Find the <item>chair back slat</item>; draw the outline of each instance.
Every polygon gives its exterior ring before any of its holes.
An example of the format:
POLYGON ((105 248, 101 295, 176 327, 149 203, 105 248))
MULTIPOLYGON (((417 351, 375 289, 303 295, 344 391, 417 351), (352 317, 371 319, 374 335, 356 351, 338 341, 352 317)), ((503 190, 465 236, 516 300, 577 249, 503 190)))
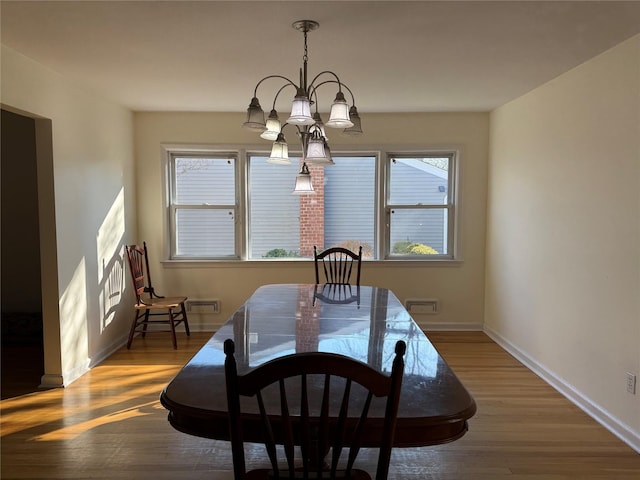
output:
POLYGON ((240 404, 240 397, 256 397, 264 432, 264 441, 271 464, 271 479, 297 478, 330 479, 349 478, 352 472, 365 473, 354 468, 357 456, 365 440, 372 397, 386 397, 385 415, 375 480, 385 480, 388 474, 390 454, 393 443, 399 398, 404 366, 403 356, 407 345, 398 340, 391 375, 386 375, 364 363, 338 354, 315 352, 298 353, 280 357, 265 363, 242 375, 238 375, 234 354, 235 348, 233 341, 229 338, 224 344, 229 423, 235 480, 244 480, 246 473, 240 404), (295 445, 300 445, 303 466, 296 469, 295 445), (277 444, 283 445, 284 462, 279 462, 277 444), (324 462, 331 450, 328 469, 324 462), (346 447, 348 451, 346 462, 342 457, 346 447), (355 407, 359 410, 356 417, 352 417, 355 407))
POLYGON ((284 379, 280 379, 279 383, 281 406, 281 416, 283 423, 284 442, 283 444, 288 467, 290 471, 294 470, 294 450, 295 444, 293 432, 293 428, 290 415, 284 379))
POLYGON ((362 445, 364 428, 368 415, 369 410, 373 395, 371 391, 369 391, 361 412, 360 418, 356 426, 352 441, 350 448, 346 469, 347 475, 350 473, 362 445))
POLYGON ((344 285, 351 284, 351 278, 355 268, 356 280, 355 285, 360 286, 360 281, 362 250, 361 245, 357 253, 342 247, 333 247, 326 249, 319 253, 317 247, 314 245, 314 257, 316 284, 320 284, 320 270, 322 270, 326 284, 331 284, 344 285))
POLYGON ((264 431, 264 443, 273 469, 276 475, 278 474, 278 462, 275 439, 272 426, 266 409, 264 403, 262 392, 258 391, 256 394, 257 401, 264 431))
MULTIPOLYGON (((144 260, 146 271, 146 290, 152 298, 156 296, 154 290, 152 283, 150 270, 149 265, 148 252, 146 242, 143 242, 143 252, 144 260)), ((158 296, 159 299, 163 297, 158 296)))
POLYGON ((307 374, 301 374, 301 395, 300 418, 300 447, 304 471, 309 471, 309 460, 313 448, 311 434, 308 391, 307 378, 307 374))
POLYGON ((144 264, 146 256, 144 249, 136 245, 127 245, 126 250, 129 267, 132 277, 137 304, 141 302, 142 296, 146 289, 144 264))
POLYGON ((331 475, 335 476, 341 454, 346 437, 346 428, 350 396, 351 394, 351 380, 347 379, 344 389, 335 433, 332 448, 331 475))
POLYGON ((324 457, 328 451, 330 446, 329 435, 329 430, 328 426, 329 422, 329 409, 331 389, 331 376, 325 372, 324 380, 324 384, 320 414, 318 425, 318 434, 317 449, 315 457, 316 461, 316 470, 319 476, 320 476, 324 466, 324 457))

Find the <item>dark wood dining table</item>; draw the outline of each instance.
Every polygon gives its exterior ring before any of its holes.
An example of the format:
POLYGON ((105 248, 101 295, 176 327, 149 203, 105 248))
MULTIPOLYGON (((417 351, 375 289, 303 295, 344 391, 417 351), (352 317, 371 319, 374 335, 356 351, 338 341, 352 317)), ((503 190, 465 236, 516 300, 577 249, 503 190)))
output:
MULTIPOLYGON (((245 302, 180 371, 161 393, 161 403, 169 411, 168 418, 171 425, 181 432, 202 437, 224 440, 229 439, 224 373, 223 342, 230 338, 234 340, 239 373, 243 373, 271 359, 291 353, 314 351, 339 353, 358 359, 384 372, 390 372, 395 343, 402 338, 406 343, 405 366, 394 447, 409 447, 433 445, 453 441, 464 435, 469 427, 467 421, 476 411, 475 401, 398 299, 389 289, 370 286, 345 286, 302 284, 276 284, 262 286, 245 302)), ((260 441, 262 433, 256 416, 249 411, 243 422, 245 441, 260 441)), ((377 442, 376 417, 381 421, 384 415, 384 403, 378 408, 373 404, 371 415, 373 421, 369 446, 375 447, 377 442)))

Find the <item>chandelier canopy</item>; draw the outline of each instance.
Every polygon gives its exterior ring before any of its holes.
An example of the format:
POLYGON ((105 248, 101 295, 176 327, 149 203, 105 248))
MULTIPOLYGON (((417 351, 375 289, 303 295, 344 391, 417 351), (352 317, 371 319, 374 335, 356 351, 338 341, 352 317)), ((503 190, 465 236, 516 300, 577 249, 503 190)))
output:
POLYGON ((283 75, 270 75, 261 79, 257 84, 247 112, 247 119, 243 127, 260 133, 261 138, 274 141, 268 162, 276 164, 289 164, 288 147, 283 131, 287 125, 293 125, 301 142, 303 156, 301 170, 296 179, 296 185, 292 194, 305 194, 314 193, 307 164, 324 165, 333 165, 325 131, 325 127, 341 129, 344 135, 355 136, 362 134, 361 122, 352 92, 333 71, 321 71, 309 83, 307 69, 308 56, 307 41, 307 33, 318 28, 320 23, 312 20, 302 20, 292 23, 293 27, 304 34, 304 48, 303 63, 299 73, 298 84, 283 75), (267 121, 257 96, 258 89, 263 82, 273 78, 284 81, 275 94, 267 121), (330 110, 329 120, 324 124, 318 110, 318 88, 330 84, 337 87, 337 92, 330 110), (276 102, 280 93, 291 86, 295 92, 289 117, 285 123, 281 124, 276 107, 276 102), (349 93, 351 104, 347 103, 343 88, 349 93))

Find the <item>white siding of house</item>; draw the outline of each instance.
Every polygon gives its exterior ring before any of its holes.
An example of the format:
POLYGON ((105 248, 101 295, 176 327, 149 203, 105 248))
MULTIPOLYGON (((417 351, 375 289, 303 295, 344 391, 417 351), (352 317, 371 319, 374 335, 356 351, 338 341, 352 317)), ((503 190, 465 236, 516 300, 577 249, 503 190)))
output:
POLYGON ((295 183, 295 179, 299 169, 298 160, 292 159, 291 165, 279 165, 267 163, 265 157, 253 157, 250 166, 250 200, 249 205, 250 225, 250 257, 256 259, 263 258, 266 253, 273 249, 283 249, 287 251, 299 252, 300 237, 299 224, 299 196, 292 194, 295 183))
MULTIPOLYGON (((391 249, 396 242, 408 241, 421 243, 430 246, 442 254, 446 254, 446 209, 427 210, 423 209, 409 210, 396 209, 392 214, 391 249)), ((393 165, 392 203, 398 205, 445 205, 448 187, 446 178, 432 174, 425 170, 419 170, 400 161, 393 165), (416 184, 421 185, 419 189, 414 188, 416 184), (444 192, 440 191, 444 186, 444 192)))
POLYGON ((205 158, 205 159, 177 157, 175 161, 176 182, 175 197, 177 205, 188 205, 195 208, 179 209, 176 213, 176 240, 175 253, 180 256, 198 257, 203 256, 232 257, 236 255, 235 246, 235 173, 235 158, 205 158), (204 205, 228 206, 220 209, 198 208, 204 205))
MULTIPOLYGON (((291 194, 299 167, 295 158, 290 165, 269 164, 264 156, 250 158, 249 179, 249 258, 262 259, 270 250, 279 249, 299 255, 300 235, 300 197, 291 194)), ((363 157, 337 157, 335 165, 325 167, 325 248, 349 240, 375 249, 375 174, 375 156, 363 157)), ((177 254, 189 256, 232 256, 235 251, 234 222, 237 222, 233 208, 180 210, 177 216, 177 254)), ((177 189, 177 204, 205 205, 233 205, 235 201, 235 174, 233 162, 227 164, 226 160, 216 160, 215 165, 203 164, 181 172, 177 189)), ((431 204, 444 205, 448 189, 446 174, 434 175, 434 167, 416 168, 399 160, 393 166, 392 203, 403 205, 431 204)), ((446 209, 395 209, 392 214, 391 247, 397 242, 407 241, 421 243, 432 247, 440 253, 446 254, 446 209)))
POLYGON ((336 165, 325 167, 325 248, 346 240, 353 240, 369 244, 373 249, 375 242, 375 157, 336 158, 336 165))

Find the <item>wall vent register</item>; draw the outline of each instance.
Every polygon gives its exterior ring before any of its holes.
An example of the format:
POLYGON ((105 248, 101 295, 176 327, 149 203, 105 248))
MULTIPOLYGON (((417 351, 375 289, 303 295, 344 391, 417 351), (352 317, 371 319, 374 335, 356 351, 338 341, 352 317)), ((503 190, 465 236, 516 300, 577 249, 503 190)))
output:
POLYGON ((437 299, 407 299, 405 302, 405 308, 412 314, 437 314, 439 310, 439 303, 437 299))
POLYGON ((216 314, 220 313, 220 301, 216 299, 212 299, 210 300, 188 300, 186 303, 187 312, 197 314, 216 314))

